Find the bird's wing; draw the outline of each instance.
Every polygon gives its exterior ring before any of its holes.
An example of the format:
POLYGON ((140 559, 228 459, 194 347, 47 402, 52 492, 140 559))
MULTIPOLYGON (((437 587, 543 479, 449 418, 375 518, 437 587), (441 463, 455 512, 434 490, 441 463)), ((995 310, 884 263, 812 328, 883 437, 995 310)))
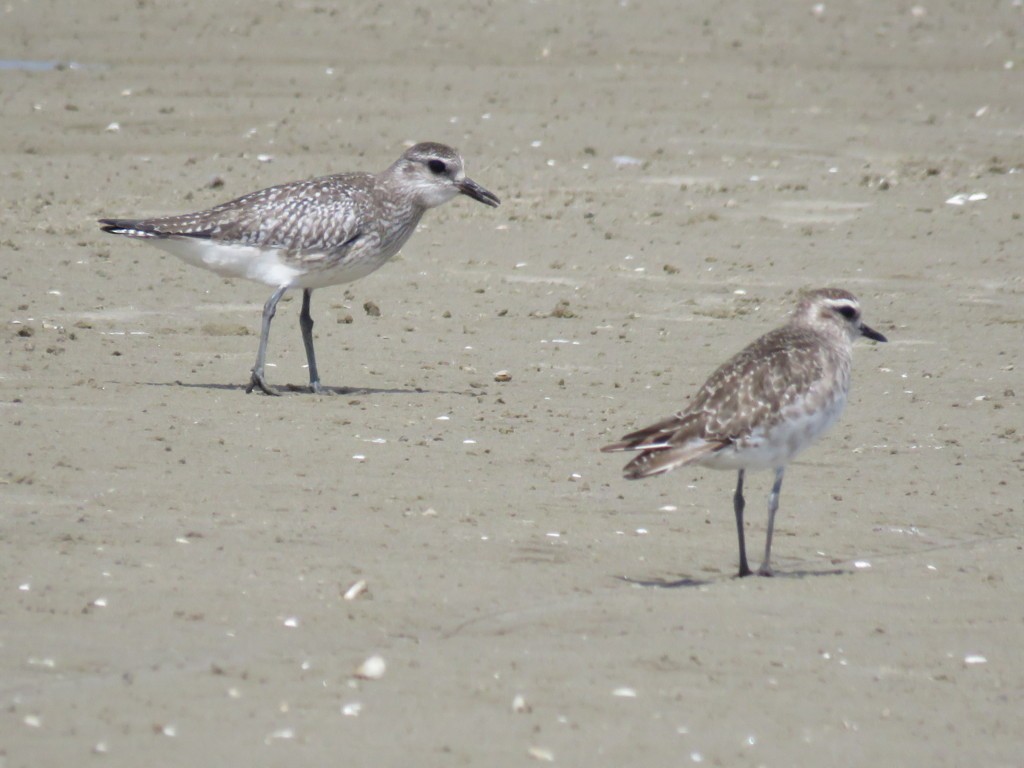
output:
POLYGON ((619 441, 602 447, 603 452, 646 450, 654 448, 666 448, 673 444, 673 437, 691 425, 697 415, 686 412, 681 412, 646 427, 623 436, 619 441))
POLYGON ((703 413, 701 437, 714 440, 734 440, 774 425, 788 409, 810 395, 824 383, 827 351, 820 346, 820 340, 812 330, 789 325, 775 330, 757 340, 717 369, 703 386, 687 411, 703 413))
POLYGON ((626 477, 634 479, 664 472, 697 461, 708 454, 721 450, 737 440, 771 425, 787 407, 808 395, 823 380, 823 360, 803 353, 817 346, 813 332, 790 326, 784 326, 763 336, 718 368, 708 379, 686 409, 647 427, 624 436, 621 440, 604 447, 602 451, 642 451, 625 469, 626 477), (799 351, 802 364, 793 364, 799 351))
POLYGON ((101 219, 104 231, 131 237, 154 238, 183 237, 208 239, 223 243, 279 250, 294 258, 337 253, 350 246, 361 236, 356 210, 360 197, 367 196, 373 177, 367 174, 343 174, 281 185, 254 192, 203 211, 173 216, 145 219, 101 219))

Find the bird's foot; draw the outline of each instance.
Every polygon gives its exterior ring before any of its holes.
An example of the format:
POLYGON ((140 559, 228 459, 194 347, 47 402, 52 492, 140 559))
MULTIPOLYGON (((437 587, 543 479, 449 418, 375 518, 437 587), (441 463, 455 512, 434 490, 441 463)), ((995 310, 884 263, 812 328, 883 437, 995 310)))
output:
POLYGON ((330 394, 329 390, 322 385, 319 380, 315 380, 310 382, 310 389, 313 394, 321 395, 330 394))
POLYGON ((752 572, 746 562, 741 562, 738 574, 738 578, 741 578, 752 575, 752 572))
POLYGON ((759 568, 757 572, 758 575, 764 577, 774 577, 774 572, 769 563, 763 563, 759 568))
POLYGON ((270 396, 278 396, 280 393, 266 383, 262 370, 261 371, 253 370, 250 382, 246 389, 246 394, 251 393, 254 389, 258 389, 263 393, 270 396))

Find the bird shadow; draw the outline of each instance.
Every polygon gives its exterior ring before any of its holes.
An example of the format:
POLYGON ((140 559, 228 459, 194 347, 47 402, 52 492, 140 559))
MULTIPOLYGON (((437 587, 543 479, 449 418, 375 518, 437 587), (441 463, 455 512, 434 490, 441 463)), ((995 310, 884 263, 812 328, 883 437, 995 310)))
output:
MULTIPOLYGON (((457 395, 475 397, 487 394, 482 390, 459 391, 453 390, 437 390, 421 388, 383 388, 322 386, 320 393, 313 393, 308 385, 283 384, 275 386, 280 395, 296 395, 341 396, 406 395, 457 395)), ((202 383, 185 382, 178 380, 171 382, 146 382, 146 386, 159 387, 176 387, 222 391, 240 391, 245 393, 248 385, 242 384, 202 383)))
MULTIPOLYGON (((624 576, 615 576, 614 578, 634 586, 658 589, 671 589, 701 587, 724 581, 734 581, 744 578, 756 580, 765 578, 752 573, 749 577, 741 577, 737 575, 730 576, 723 579, 698 579, 690 577, 671 579, 661 577, 639 578, 624 576)), ((853 572, 845 569, 810 570, 804 569, 791 571, 777 571, 769 578, 773 580, 802 579, 814 577, 822 577, 848 575, 853 572)))
POLYGON ((684 577, 677 579, 669 579, 657 577, 639 579, 626 576, 615 576, 614 578, 634 586, 647 588, 670 589, 705 586, 711 584, 711 581, 684 577))
POLYGON ((836 568, 816 570, 807 569, 788 571, 776 571, 771 578, 780 580, 787 579, 802 579, 816 577, 825 577, 851 575, 854 571, 848 569, 836 568))

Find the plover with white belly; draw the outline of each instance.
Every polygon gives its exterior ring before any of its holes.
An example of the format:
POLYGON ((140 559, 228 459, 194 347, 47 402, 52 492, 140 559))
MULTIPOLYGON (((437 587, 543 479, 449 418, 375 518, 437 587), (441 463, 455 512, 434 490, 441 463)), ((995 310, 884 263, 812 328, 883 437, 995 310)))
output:
POLYGON ((626 479, 640 479, 689 465, 739 471, 733 502, 739 542, 739 577, 751 575, 746 556, 743 520, 744 505, 743 486, 746 470, 775 469, 775 477, 768 504, 768 520, 764 559, 757 573, 772 576, 770 559, 773 529, 785 466, 800 452, 809 446, 836 422, 846 403, 850 385, 853 341, 862 336, 884 343, 885 337, 862 322, 859 303, 851 293, 840 289, 820 289, 804 293, 788 323, 762 336, 717 369, 701 388, 686 409, 666 419, 625 436, 602 451, 637 451, 641 453, 624 467, 626 479))
POLYGON ((310 300, 313 289, 354 281, 378 269, 402 247, 415 230, 424 212, 462 194, 491 207, 499 206, 499 198, 466 176, 461 155, 449 146, 431 142, 414 145, 382 173, 345 173, 284 184, 248 194, 210 209, 182 215, 144 219, 100 219, 103 231, 146 241, 191 263, 226 277, 241 277, 269 285, 276 289, 264 305, 258 353, 246 393, 256 388, 269 395, 278 394, 265 380, 264 371, 269 329, 279 300, 288 289, 303 289, 300 325, 308 363, 310 386, 314 393, 322 392, 314 354, 310 300))

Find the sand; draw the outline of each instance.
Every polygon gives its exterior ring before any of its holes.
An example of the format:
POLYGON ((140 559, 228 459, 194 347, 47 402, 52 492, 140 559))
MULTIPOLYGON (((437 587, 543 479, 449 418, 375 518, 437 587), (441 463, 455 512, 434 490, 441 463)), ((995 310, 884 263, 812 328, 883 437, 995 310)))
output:
MULTIPOLYGON (((2 11, 0 80, 2 362, 0 366, 0 766, 84 765, 621 766, 1019 766, 1024 729, 1022 333, 1024 326, 1024 84, 1020 2, 828 3, 519 2, 483 4, 13 0, 2 11), (338 171, 381 169, 419 139, 459 146, 471 176, 504 200, 496 211, 462 198, 429 214, 402 254, 365 280, 316 292, 313 305, 321 376, 335 394, 245 395, 266 287, 220 279, 151 248, 100 233, 96 217, 184 213, 275 183, 338 171), (850 405, 837 427, 787 471, 773 552, 778 577, 736 579, 731 474, 690 468, 639 483, 621 480, 622 456, 598 453, 600 445, 678 409, 717 364, 783 319, 801 287, 845 286, 889 344, 858 343, 850 405), (387 663, 379 679, 358 679, 356 668, 374 654, 387 663)), ((278 386, 306 383, 296 296, 279 307, 267 376, 278 386)), ((748 477, 748 544, 759 561, 770 473, 748 477)))

